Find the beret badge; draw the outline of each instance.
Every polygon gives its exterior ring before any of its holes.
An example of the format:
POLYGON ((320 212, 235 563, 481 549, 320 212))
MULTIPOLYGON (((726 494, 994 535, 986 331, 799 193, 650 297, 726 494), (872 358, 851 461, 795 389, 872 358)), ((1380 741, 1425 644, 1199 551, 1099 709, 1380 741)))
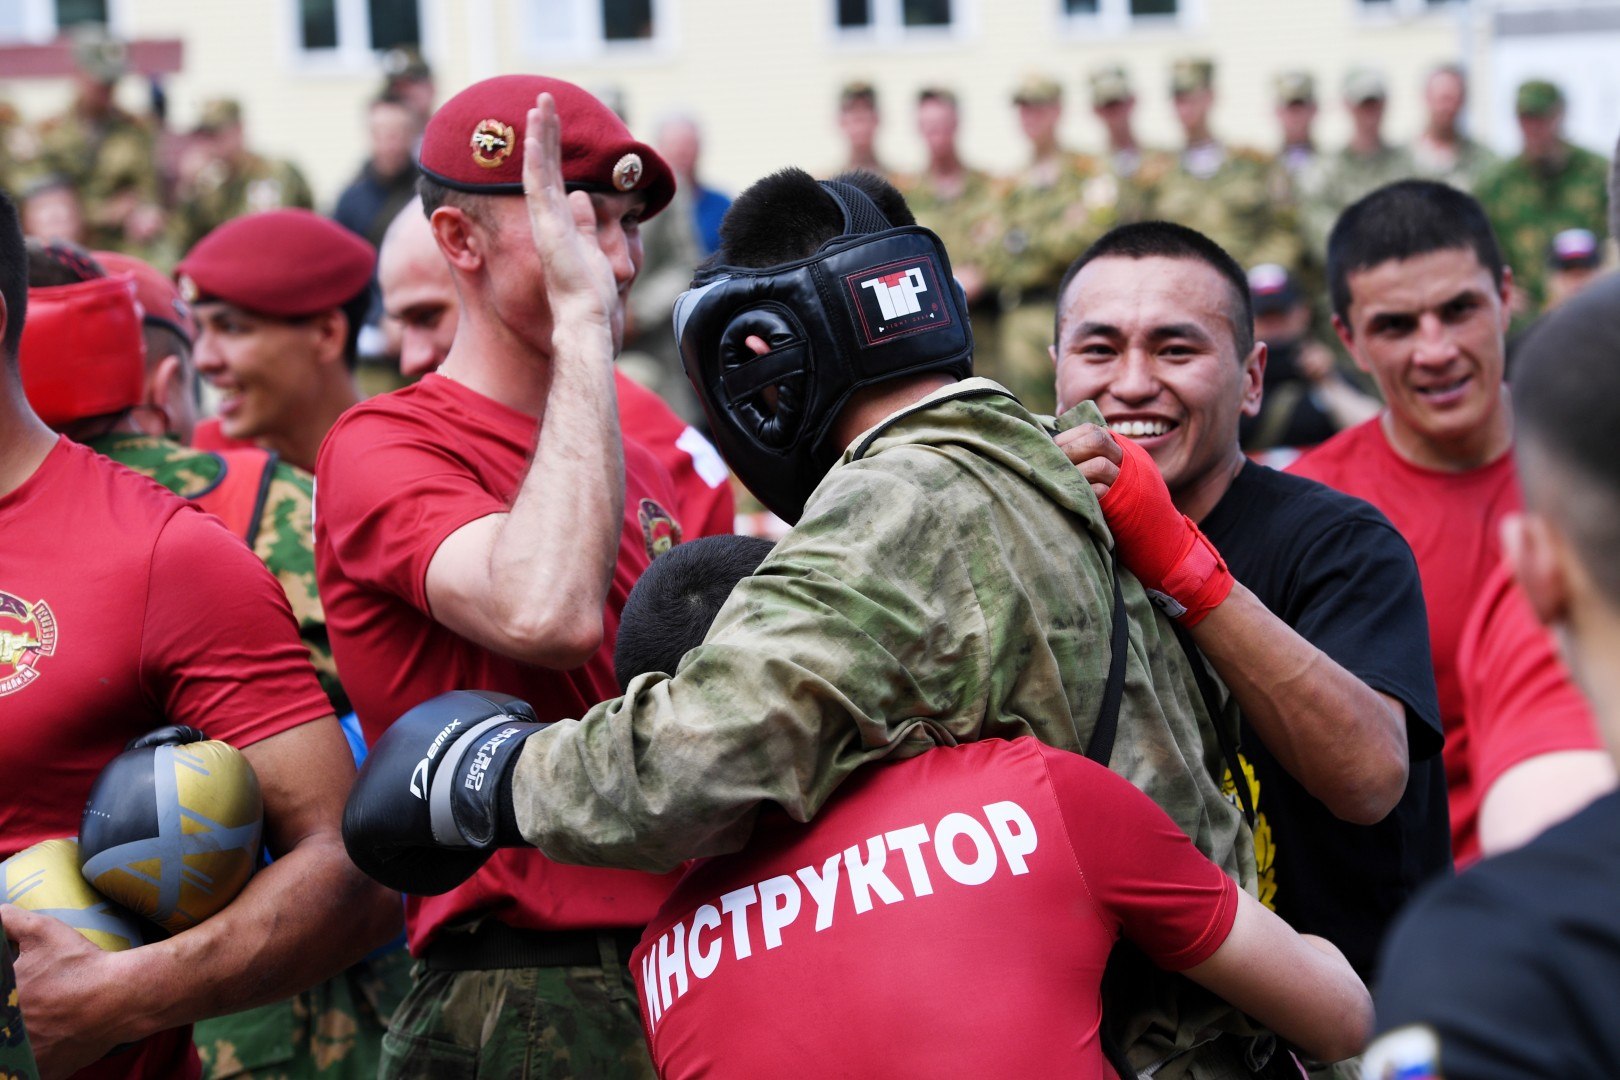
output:
POLYGON ((638 153, 630 152, 622 156, 613 168, 612 177, 614 185, 618 190, 626 192, 633 190, 642 178, 643 172, 643 163, 638 153))
POLYGON ((182 300, 189 304, 197 302, 200 292, 195 282, 189 275, 181 274, 178 278, 177 285, 182 300))
POLYGON ((515 144, 515 134, 512 126, 495 119, 485 119, 476 126, 470 139, 473 160, 481 167, 488 169, 500 166, 512 154, 515 144))

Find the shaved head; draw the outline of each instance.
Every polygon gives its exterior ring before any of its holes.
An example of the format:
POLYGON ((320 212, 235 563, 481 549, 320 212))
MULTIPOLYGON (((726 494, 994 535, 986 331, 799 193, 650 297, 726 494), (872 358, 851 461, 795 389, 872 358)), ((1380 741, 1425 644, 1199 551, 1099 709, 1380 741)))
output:
POLYGON ((379 252, 378 277, 386 317, 400 332, 400 366, 402 375, 415 380, 439 367, 449 350, 459 318, 460 303, 451 271, 436 242, 420 197, 407 204, 390 224, 379 252))

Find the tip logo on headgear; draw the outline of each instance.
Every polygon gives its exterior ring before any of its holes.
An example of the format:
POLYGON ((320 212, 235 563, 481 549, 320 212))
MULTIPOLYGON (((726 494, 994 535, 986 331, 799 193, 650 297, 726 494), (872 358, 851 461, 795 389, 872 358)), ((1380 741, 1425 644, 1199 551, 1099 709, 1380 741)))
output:
POLYGON ((845 279, 855 300, 867 345, 875 345, 917 332, 949 326, 951 321, 948 311, 937 302, 937 275, 931 259, 918 263, 891 263, 850 275, 845 279), (925 306, 924 297, 931 297, 925 306))

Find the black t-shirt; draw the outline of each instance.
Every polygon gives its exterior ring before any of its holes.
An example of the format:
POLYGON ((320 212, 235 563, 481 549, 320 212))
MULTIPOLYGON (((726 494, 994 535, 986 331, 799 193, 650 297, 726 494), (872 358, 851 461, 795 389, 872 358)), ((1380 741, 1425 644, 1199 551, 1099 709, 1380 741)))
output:
POLYGON ((1403 915, 1387 940, 1376 999, 1378 1038, 1367 1054, 1367 1064, 1411 1061, 1410 1072, 1369 1071, 1369 1075, 1443 1076, 1447 1080, 1505 1080, 1509 1078, 1591 1078, 1620 1076, 1620 910, 1620 794, 1610 794, 1518 849, 1476 864, 1457 877, 1424 892, 1403 915))
POLYGON ((1342 822, 1281 767, 1244 722, 1242 753, 1259 784, 1257 853, 1265 863, 1267 828, 1273 845, 1274 908, 1295 929, 1325 937, 1340 948, 1363 978, 1370 982, 1384 929, 1420 883, 1451 868, 1451 856, 1441 734, 1426 615, 1417 568, 1408 544, 1375 507, 1316 482, 1251 463, 1246 463, 1223 498, 1200 524, 1237 579, 1295 631, 1368 686, 1405 703, 1411 766, 1407 789, 1392 813, 1373 826, 1342 822))
POLYGON ((1339 427, 1313 395, 1313 385, 1298 372, 1297 361, 1302 342, 1289 342, 1270 348, 1263 378, 1263 404, 1261 413, 1254 417, 1240 416, 1239 440, 1244 451, 1255 451, 1280 447, 1307 447, 1316 445, 1338 433, 1339 427))

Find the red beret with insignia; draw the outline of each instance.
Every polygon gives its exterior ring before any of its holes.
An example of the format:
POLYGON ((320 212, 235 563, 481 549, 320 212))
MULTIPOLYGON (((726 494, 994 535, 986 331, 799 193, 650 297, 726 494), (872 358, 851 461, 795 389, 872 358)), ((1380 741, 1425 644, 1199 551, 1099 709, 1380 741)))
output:
POLYGON ((522 194, 522 152, 528 114, 540 93, 549 92, 555 101, 561 128, 561 163, 567 189, 609 194, 642 191, 648 197, 644 218, 649 218, 667 206, 675 191, 675 179, 667 163, 648 145, 634 139, 620 118, 590 93, 566 81, 535 75, 505 75, 478 82, 445 102, 429 120, 422 140, 419 165, 425 176, 450 189, 477 194, 522 194))
POLYGON ((370 245, 335 222, 304 209, 288 209, 238 217, 216 228, 195 245, 175 270, 182 297, 190 303, 206 300, 226 301, 248 310, 279 318, 298 318, 341 306, 368 288, 377 258, 370 245))

